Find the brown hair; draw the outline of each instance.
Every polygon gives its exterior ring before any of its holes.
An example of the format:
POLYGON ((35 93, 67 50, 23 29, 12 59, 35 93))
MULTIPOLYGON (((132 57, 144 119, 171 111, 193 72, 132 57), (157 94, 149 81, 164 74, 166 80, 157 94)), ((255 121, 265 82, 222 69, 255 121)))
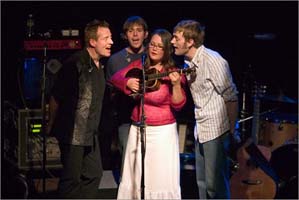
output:
POLYGON ((99 26, 100 27, 109 28, 109 23, 104 20, 100 20, 94 19, 93 21, 89 22, 86 26, 84 30, 84 34, 85 46, 88 47, 89 45, 89 40, 92 39, 97 40, 98 38, 97 31, 99 26))
POLYGON ((194 20, 182 20, 175 26, 173 32, 183 32, 184 39, 185 38, 188 42, 188 40, 193 39, 194 41, 194 46, 197 48, 203 44, 204 40, 205 31, 205 27, 203 26, 198 22, 194 20))
POLYGON ((146 22, 142 17, 138 16, 130 16, 125 22, 123 25, 123 32, 126 33, 134 24, 141 25, 143 27, 144 31, 148 31, 148 26, 146 22))

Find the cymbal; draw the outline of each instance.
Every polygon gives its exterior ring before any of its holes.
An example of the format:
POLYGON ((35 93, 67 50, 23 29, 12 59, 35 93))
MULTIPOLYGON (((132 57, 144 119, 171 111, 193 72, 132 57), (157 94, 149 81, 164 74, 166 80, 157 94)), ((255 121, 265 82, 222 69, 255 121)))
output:
POLYGON ((297 103, 299 102, 289 97, 281 95, 277 96, 273 95, 266 95, 260 98, 267 101, 273 101, 287 103, 297 103))

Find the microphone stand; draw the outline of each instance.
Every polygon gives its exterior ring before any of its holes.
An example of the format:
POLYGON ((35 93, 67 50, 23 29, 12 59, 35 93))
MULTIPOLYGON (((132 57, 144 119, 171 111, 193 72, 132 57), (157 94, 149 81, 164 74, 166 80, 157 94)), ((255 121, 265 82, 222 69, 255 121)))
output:
POLYGON ((45 98, 46 72, 47 51, 47 45, 45 42, 44 46, 43 65, 43 70, 41 88, 41 101, 42 119, 42 133, 43 159, 42 165, 43 177, 43 181, 42 188, 43 194, 45 194, 46 188, 46 166, 46 127, 45 108, 45 98))
POLYGON ((145 69, 145 64, 146 54, 143 54, 142 57, 142 86, 141 84, 142 89, 141 102, 140 100, 141 108, 141 120, 140 124, 141 150, 141 199, 144 199, 144 187, 145 189, 144 180, 144 167, 145 149, 145 143, 144 138, 146 131, 145 126, 146 128, 145 120, 146 118, 144 108, 144 98, 146 90, 145 69))

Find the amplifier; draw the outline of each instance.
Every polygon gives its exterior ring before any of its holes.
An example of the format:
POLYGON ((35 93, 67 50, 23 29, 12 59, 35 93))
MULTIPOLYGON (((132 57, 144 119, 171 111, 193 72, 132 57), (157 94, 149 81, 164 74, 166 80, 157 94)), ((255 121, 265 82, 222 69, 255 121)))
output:
MULTIPOLYGON (((18 125, 19 129, 18 136, 18 165, 19 169, 39 169, 43 167, 43 144, 42 121, 42 113, 41 109, 22 109, 18 111, 18 125)), ((58 142, 55 137, 50 137, 46 136, 46 168, 61 168, 62 166, 60 162, 60 152, 58 142)))

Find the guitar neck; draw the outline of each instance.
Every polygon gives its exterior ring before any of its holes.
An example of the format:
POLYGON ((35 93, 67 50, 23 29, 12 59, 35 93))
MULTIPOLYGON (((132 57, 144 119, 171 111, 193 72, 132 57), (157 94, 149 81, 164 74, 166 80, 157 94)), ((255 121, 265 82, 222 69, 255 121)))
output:
POLYGON ((258 140, 259 126, 260 105, 260 101, 256 96, 254 99, 254 108, 253 112, 252 129, 251 136, 254 143, 255 144, 257 144, 258 140))
POLYGON ((183 74, 187 73, 192 72, 192 69, 179 69, 177 70, 169 71, 160 73, 150 74, 146 75, 146 80, 150 81, 151 80, 160 79, 164 77, 169 75, 169 74, 173 72, 177 72, 181 74, 183 74))
POLYGON ((152 80, 159 79, 169 75, 170 72, 162 72, 164 73, 150 74, 146 76, 146 80, 149 80, 147 81, 152 80))
POLYGON ((255 85, 255 94, 253 100, 254 105, 253 112, 252 129, 251 136, 254 143, 257 144, 258 140, 259 132, 260 125, 259 127, 259 119, 261 114, 260 113, 260 98, 264 93, 265 95, 266 90, 266 86, 264 85, 255 85))

